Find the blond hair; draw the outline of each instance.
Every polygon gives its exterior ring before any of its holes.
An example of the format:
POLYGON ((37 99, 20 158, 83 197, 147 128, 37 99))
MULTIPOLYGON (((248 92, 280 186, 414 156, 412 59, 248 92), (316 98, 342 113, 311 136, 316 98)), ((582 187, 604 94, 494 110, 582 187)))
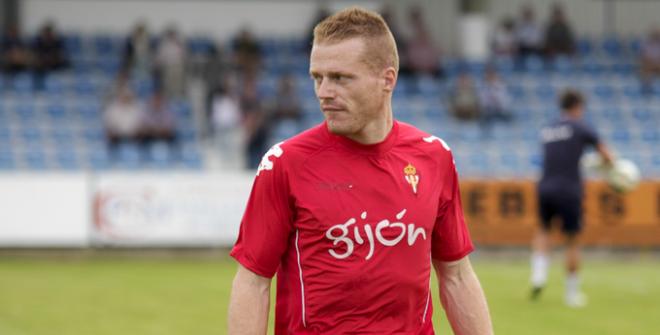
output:
POLYGON ((366 50, 364 56, 365 63, 375 70, 381 70, 392 66, 397 72, 399 68, 399 58, 395 40, 387 24, 380 14, 358 7, 350 7, 334 14, 328 17, 316 25, 314 29, 314 44, 333 43, 337 43, 356 38, 361 38, 365 42, 366 50))

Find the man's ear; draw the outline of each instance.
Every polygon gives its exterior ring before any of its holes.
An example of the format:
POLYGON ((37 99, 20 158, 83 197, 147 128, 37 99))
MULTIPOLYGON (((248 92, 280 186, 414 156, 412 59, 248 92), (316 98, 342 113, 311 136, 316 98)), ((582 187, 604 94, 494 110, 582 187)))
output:
POLYGON ((392 67, 389 67, 384 70, 382 74, 382 78, 384 81, 384 90, 387 92, 393 92, 394 89, 397 81, 397 77, 398 75, 396 70, 392 67))

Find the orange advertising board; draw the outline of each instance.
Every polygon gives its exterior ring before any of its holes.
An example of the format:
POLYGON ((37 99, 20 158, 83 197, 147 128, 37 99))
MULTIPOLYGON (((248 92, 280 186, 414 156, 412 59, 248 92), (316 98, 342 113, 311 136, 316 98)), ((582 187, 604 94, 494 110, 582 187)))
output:
MULTIPOLYGON (((584 228, 583 240, 588 245, 651 246, 660 246, 660 181, 644 181, 634 191, 624 194, 615 193, 603 181, 588 181, 585 186, 584 209, 584 228)), ((538 207, 535 182, 527 180, 490 181, 480 180, 466 180, 461 183, 463 209, 474 240, 483 245, 528 245, 534 231, 538 225, 538 207)))

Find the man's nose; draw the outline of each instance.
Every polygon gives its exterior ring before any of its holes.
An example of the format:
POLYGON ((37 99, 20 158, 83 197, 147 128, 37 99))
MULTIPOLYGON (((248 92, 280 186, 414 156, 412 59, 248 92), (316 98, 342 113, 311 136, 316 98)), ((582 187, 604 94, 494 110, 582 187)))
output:
POLYGON ((334 98, 336 93, 334 88, 332 84, 327 80, 323 80, 318 84, 317 89, 317 97, 320 99, 330 99, 334 98))

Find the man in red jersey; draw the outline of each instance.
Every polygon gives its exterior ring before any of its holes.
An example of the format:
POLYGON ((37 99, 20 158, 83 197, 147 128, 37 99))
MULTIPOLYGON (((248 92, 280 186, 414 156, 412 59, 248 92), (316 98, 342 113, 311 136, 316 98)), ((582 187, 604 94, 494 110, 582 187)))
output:
POLYGON ((310 69, 325 122, 270 149, 261 162, 241 225, 239 236, 231 254, 240 263, 233 285, 229 315, 229 334, 266 334, 271 278, 277 273, 277 297, 275 313, 275 334, 433 334, 430 281, 432 264, 439 278, 441 300, 455 334, 493 334, 485 297, 467 256, 474 249, 463 218, 457 175, 450 149, 443 140, 392 119, 391 97, 397 80, 398 60, 395 42, 386 24, 378 14, 358 8, 351 8, 332 15, 315 27, 310 69))

